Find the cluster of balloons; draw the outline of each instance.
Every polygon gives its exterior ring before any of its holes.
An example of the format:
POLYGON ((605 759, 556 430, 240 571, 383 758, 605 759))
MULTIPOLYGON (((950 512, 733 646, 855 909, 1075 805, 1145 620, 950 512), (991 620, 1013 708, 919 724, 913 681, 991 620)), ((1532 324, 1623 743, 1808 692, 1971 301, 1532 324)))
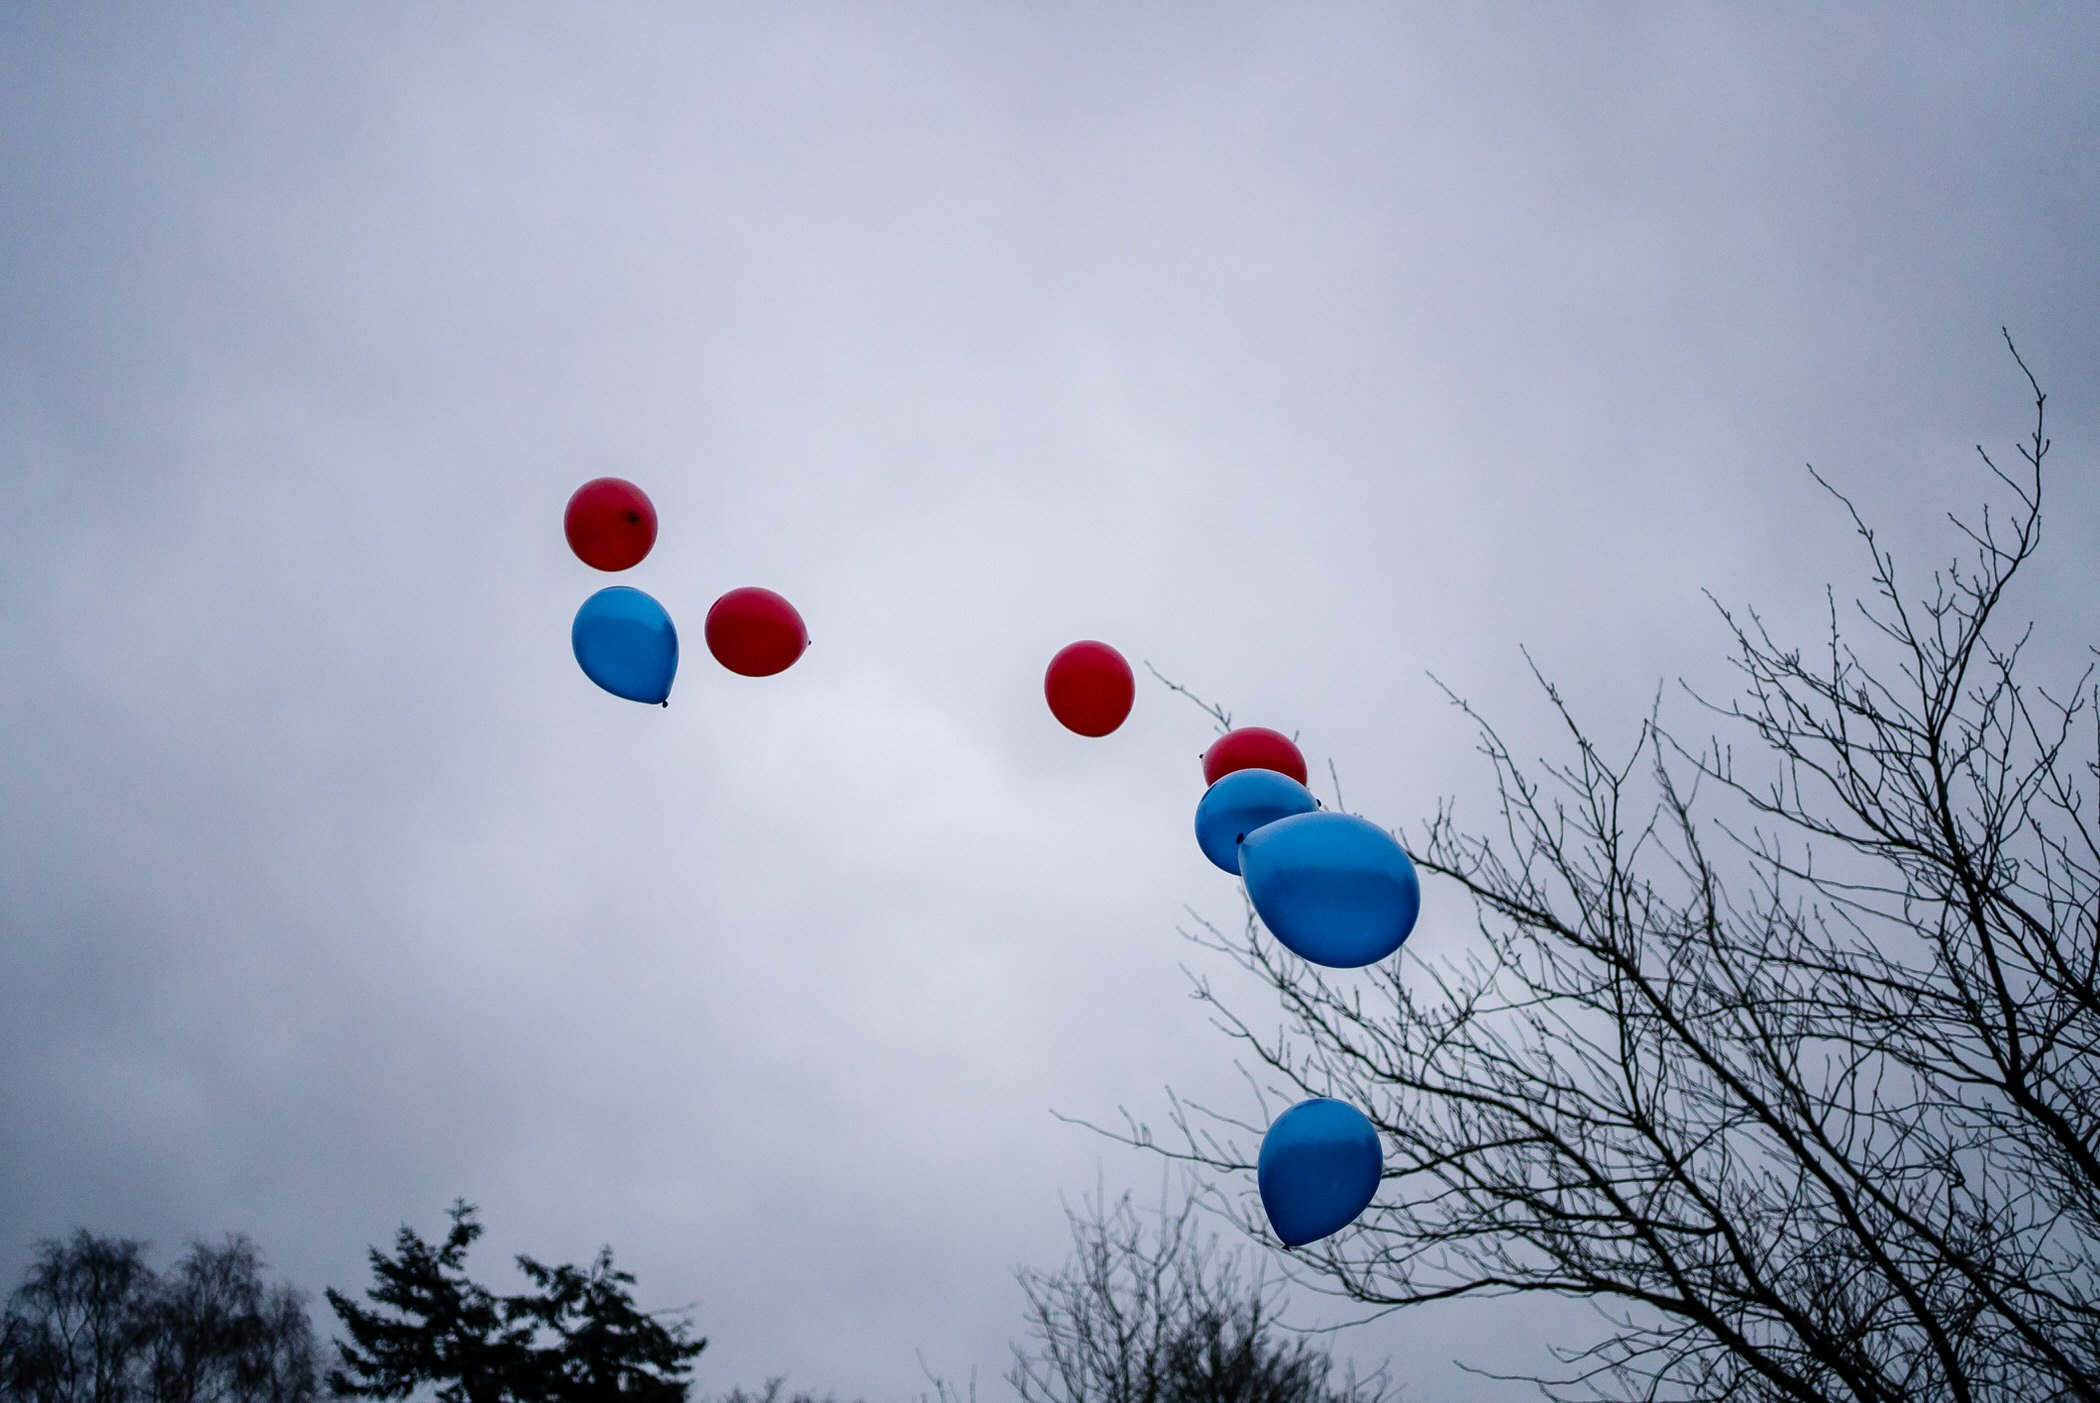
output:
MULTIPOLYGON (((1305 759, 1292 739, 1266 727, 1229 729, 1201 757, 1206 788, 1194 815, 1197 844, 1212 864, 1241 878, 1256 913, 1281 945, 1314 964, 1341 969, 1362 968, 1391 956, 1411 934, 1420 912, 1420 887, 1411 859, 1390 833, 1359 817, 1325 810, 1308 788, 1305 759)), ((1272 1227, 1286 1246, 1299 1246, 1330 1235, 1351 1224, 1372 1202, 1383 1172, 1382 1146, 1376 1129, 1361 1110, 1332 1098, 1314 1098, 1292 1106, 1276 1119, 1263 1138, 1257 1164, 1258 1191, 1272 1227)), ((1134 676, 1120 653, 1102 642, 1081 641, 1058 651, 1045 674, 1045 697, 1056 720, 1082 736, 1107 736, 1128 717, 1134 695, 1134 676)))
MULTIPOLYGON (((1333 968, 1359 968, 1391 956, 1409 936, 1420 910, 1419 886, 1412 862, 1390 834, 1359 817, 1325 810, 1308 789, 1305 760, 1292 739, 1265 727, 1243 727, 1223 734, 1201 757, 1206 788, 1194 816, 1197 843, 1211 863, 1241 878, 1257 914, 1279 943, 1310 962, 1333 968)), ((1272 1226, 1286 1246, 1303 1245, 1345 1228, 1371 1203, 1384 1169, 1380 1137, 1363 1113, 1341 1101, 1315 1097, 1285 1110, 1264 1135, 1257 1164, 1258 1190, 1272 1226)), ((649 593, 613 585, 587 598, 572 625, 572 648, 583 673, 607 692, 637 702, 666 705, 678 663, 678 634, 669 614, 649 593)), ((706 615, 705 636, 711 654, 730 671, 755 678, 782 672, 799 658, 809 642, 801 617, 789 602, 772 591, 746 587, 721 595, 706 615)), ((1107 643, 1083 639, 1056 652, 1044 675, 1045 700, 1058 722, 1083 737, 1103 737, 1117 730, 1132 712, 1136 680, 1125 658, 1107 643)), ((564 523, 568 542, 583 563, 607 572, 628 570, 649 555, 658 532, 656 510, 642 489, 619 478, 586 482, 569 500, 564 523)))
MULTIPOLYGON (((1197 806, 1194 826, 1199 847, 1214 866, 1241 877, 1256 914, 1280 944, 1311 963, 1342 970, 1364 967, 1394 954, 1412 931, 1420 911, 1420 886, 1412 861, 1389 833, 1359 816, 1325 810, 1308 788, 1305 759, 1291 739, 1265 727, 1228 730, 1202 757, 1207 788, 1197 806)), ((1382 1142, 1364 1113, 1337 1099, 1315 1098, 1294 1105, 1277 1118, 1263 1138, 1257 1164, 1257 1187, 1272 1228, 1288 1247, 1327 1237, 1354 1221, 1373 1200, 1383 1171, 1382 1142)))
MULTIPOLYGON (((650 594, 628 586, 609 586, 587 598, 572 623, 572 650, 584 674, 604 690, 631 701, 667 706, 679 659, 678 633, 668 611, 650 594)), ((775 675, 795 663, 809 643, 800 613, 781 595, 760 587, 735 588, 717 599, 707 614, 703 632, 710 652, 729 671, 752 677, 775 675)), ((649 554, 657 534, 657 514, 647 495, 631 482, 611 477, 588 481, 573 494, 565 511, 564 530, 572 551, 587 565, 607 573, 630 569, 649 554)))

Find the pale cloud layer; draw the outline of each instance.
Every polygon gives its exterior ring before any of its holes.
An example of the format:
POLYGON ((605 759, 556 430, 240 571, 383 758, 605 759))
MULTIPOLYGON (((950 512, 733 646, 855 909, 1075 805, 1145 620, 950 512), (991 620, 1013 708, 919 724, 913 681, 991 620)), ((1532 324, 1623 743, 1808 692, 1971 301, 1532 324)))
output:
MULTIPOLYGON (((1184 907, 1233 920, 1239 903, 1189 838, 1205 719, 1148 681, 1129 726, 1098 743, 1057 731, 1039 698, 1043 662, 1073 637, 1099 636, 1336 761, 1353 808, 1405 825, 1484 780, 1429 671, 1525 732, 1536 716, 1520 645, 1622 737, 1663 677, 1719 678, 1720 639, 1702 588, 1804 626, 1855 557, 1801 464, 1844 480, 1921 560, 1949 546, 1937 516, 1975 490, 1969 446, 2023 431, 2022 387, 1996 336, 2007 323, 2054 395, 2061 471, 2046 565, 2025 605, 2076 644, 2089 636, 2100 421, 2100 26, 2082 9, 1561 8, 820 6, 606 7, 10 7, 0 26, 0 1248, 83 1225, 160 1239, 243 1228, 308 1289, 360 1282, 363 1249, 464 1194, 484 1206, 488 1252, 576 1258, 610 1241, 652 1302, 699 1302, 705 1389, 765 1378, 896 1399, 922 1390, 919 1361, 992 1382, 1021 1318, 1009 1268, 1062 1256, 1061 1193, 1158 1184, 1159 1167, 1051 1116, 1162 1115, 1167 1087, 1244 1106, 1227 1045, 1186 997, 1184 907), (684 625, 686 662, 667 711, 597 694, 567 656, 568 618, 601 578, 566 554, 558 514, 576 483, 612 471, 644 484, 664 522, 657 552, 631 575, 684 625), (715 669, 698 639, 707 602, 740 583, 778 588, 801 606, 816 643, 791 673, 757 683, 715 669)), ((1344 1340, 1431 1398, 1497 1396, 1447 1361, 1495 1362, 1550 1318, 1499 1305, 1384 1321, 1344 1340)), ((1463 942, 1470 915, 1433 886, 1419 942, 1463 942)))

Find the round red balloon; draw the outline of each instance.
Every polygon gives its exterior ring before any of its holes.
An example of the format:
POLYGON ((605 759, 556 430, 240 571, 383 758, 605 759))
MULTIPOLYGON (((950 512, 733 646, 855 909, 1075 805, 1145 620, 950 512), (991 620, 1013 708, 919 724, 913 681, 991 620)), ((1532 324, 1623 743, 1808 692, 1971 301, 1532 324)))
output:
POLYGON ((740 675, 757 677, 777 674, 792 665, 807 647, 808 636, 801 616, 786 599, 771 590, 747 586, 727 592, 714 603, 705 619, 704 634, 709 650, 721 665, 740 675))
POLYGON ((1051 712, 1061 724, 1082 736, 1103 737, 1117 729, 1131 712, 1135 693, 1134 674, 1120 653, 1108 645, 1094 640, 1070 643, 1054 656, 1045 674, 1045 693, 1051 712))
POLYGON ((1213 784, 1225 774, 1244 769, 1265 769, 1282 773, 1302 785, 1308 784, 1308 771, 1303 755, 1293 741, 1277 731, 1262 727, 1243 727, 1229 731, 1212 744, 1201 758, 1206 784, 1213 784))
POLYGON ((588 481, 573 494, 565 511, 564 530, 573 552, 588 565, 607 572, 625 570, 640 562, 650 552, 657 534, 657 517, 652 502, 640 488, 622 479, 607 477, 588 481))

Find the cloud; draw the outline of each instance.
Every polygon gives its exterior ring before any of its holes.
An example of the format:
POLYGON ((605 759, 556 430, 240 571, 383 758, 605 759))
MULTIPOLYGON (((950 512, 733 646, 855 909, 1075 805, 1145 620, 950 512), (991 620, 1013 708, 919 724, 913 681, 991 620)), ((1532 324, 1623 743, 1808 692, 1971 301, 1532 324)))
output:
MULTIPOLYGON (((2082 18, 1948 13, 1904 25, 1807 13, 1425 17, 1358 9, 574 11, 10 12, 0 53, 0 893, 0 1244, 86 1225, 161 1238, 244 1228, 309 1289, 361 1281, 363 1249, 464 1194, 484 1205, 488 1252, 575 1259, 611 1241, 651 1302, 699 1301, 710 1388, 768 1376, 884 1398, 919 1392, 918 1361, 995 1373, 1020 1319, 1007 1268, 1062 1255, 1058 1194, 1158 1173, 1047 1114, 1162 1113, 1165 1087, 1237 1097, 1229 1049, 1184 996, 1181 908, 1238 913, 1188 837, 1204 718, 1149 683, 1126 730, 1085 744, 1049 725, 1038 686, 1055 647, 1095 635, 1336 761, 1354 807, 1402 823, 1482 781, 1426 670, 1528 726, 1522 643, 1597 716, 1630 724, 1662 676, 1720 674, 1702 586, 1811 622, 1846 539, 1798 464, 1827 464, 1931 557, 1941 504, 1968 501, 1967 446, 2022 427, 1995 328, 2010 322, 2063 405, 2066 462, 2093 419, 2094 44, 2082 18), (685 666, 668 711, 619 705, 574 675, 564 631, 596 578, 563 550, 559 508, 577 481, 611 471, 643 482, 662 512, 658 551, 632 575, 685 625, 685 666), (698 639, 712 597, 751 582, 793 597, 816 642, 794 671, 759 684, 714 669, 698 639)), ((1349 1348, 1399 1352, 1421 1396, 1471 1388, 1442 1361, 1511 1332, 1479 1312, 1381 1325, 1349 1348)), ((2069 582, 2090 577, 2093 490, 2066 478, 2052 622, 2076 629, 2069 582)), ((1463 941, 1467 917, 1433 891, 1424 937, 1463 941)))

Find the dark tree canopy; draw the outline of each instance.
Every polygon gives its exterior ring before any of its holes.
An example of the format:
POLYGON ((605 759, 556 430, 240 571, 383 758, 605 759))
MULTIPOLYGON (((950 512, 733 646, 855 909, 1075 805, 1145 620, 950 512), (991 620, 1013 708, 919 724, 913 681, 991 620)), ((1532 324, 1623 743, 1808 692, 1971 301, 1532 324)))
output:
POLYGON ((704 1349, 705 1341, 688 1341, 682 1320, 668 1328, 635 1308, 627 1289, 635 1278, 614 1268, 611 1250, 605 1247, 587 1269, 569 1265, 549 1267, 522 1255, 517 1264, 538 1291, 506 1302, 507 1319, 525 1322, 552 1339, 533 1353, 537 1374, 530 1396, 571 1403, 589 1403, 621 1396, 643 1403, 680 1403, 687 1393, 690 1362, 704 1349))
POLYGON ((1110 1208, 1097 1197, 1067 1216, 1073 1233, 1073 1254, 1059 1271, 1024 1270, 1016 1274, 1028 1301, 1029 1339, 1016 1347, 1008 1378, 1024 1403, 1383 1403, 1383 1379, 1358 1380, 1303 1337, 1281 1329, 1274 1313, 1276 1283, 1248 1270, 1241 1254, 1220 1252, 1215 1241, 1193 1230, 1192 1203, 1141 1215, 1127 1195, 1110 1208))
MULTIPOLYGON (((1565 747, 1534 763, 1473 712, 1495 790, 1488 814, 1468 825, 1448 804, 1408 846, 1420 866, 1477 909, 1477 930, 1358 975, 1319 971, 1281 952, 1257 930, 1199 935, 1268 983, 1285 1017, 1218 1014, 1282 1098, 1333 1094, 1366 1110, 1388 1146, 1384 1187, 1358 1226, 1292 1257, 1309 1281, 1381 1308, 1466 1296, 1547 1293, 1593 1300, 1605 1311, 1600 1341, 1569 1351, 1553 1391, 1572 1398, 2100 1400, 2100 700, 2090 666, 2039 677, 2017 598, 2043 534, 2044 397, 2029 375, 2035 419, 2013 471, 1979 449, 1993 502, 1953 518, 1962 543, 1953 559, 1921 577, 1906 571, 1850 501, 1834 494, 1864 547, 1865 597, 1849 607, 1832 590, 1826 627, 1807 645, 1777 637, 1754 611, 1721 611, 1741 689, 1733 698, 1684 702, 1711 737, 1651 713, 1615 758, 1551 684, 1544 687, 1565 747)), ((1221 1172, 1245 1173, 1263 1120, 1186 1115, 1172 1152, 1221 1172)))
POLYGON ((169 1273, 158 1274, 147 1264, 143 1242, 99 1237, 81 1229, 64 1242, 45 1241, 0 1319, 0 1396, 12 1403, 307 1403, 317 1394, 317 1351, 302 1297, 289 1285, 265 1283, 259 1253, 248 1239, 234 1235, 217 1247, 197 1242, 169 1273))
POLYGON ((450 1211, 451 1227, 442 1243, 429 1243, 408 1226, 400 1228, 393 1257, 374 1249, 369 1253, 375 1279, 365 1307, 331 1288, 326 1295, 350 1338, 337 1341, 342 1363, 327 1375, 334 1396, 400 1400, 427 1386, 445 1403, 606 1403, 620 1398, 648 1403, 682 1403, 690 1386, 690 1367, 707 1342, 689 1338, 689 1322, 676 1318, 667 1323, 637 1309, 628 1290, 635 1278, 615 1268, 609 1247, 587 1267, 549 1267, 522 1255, 516 1263, 534 1290, 500 1297, 466 1275, 465 1253, 482 1231, 472 1206, 459 1200, 450 1211))

